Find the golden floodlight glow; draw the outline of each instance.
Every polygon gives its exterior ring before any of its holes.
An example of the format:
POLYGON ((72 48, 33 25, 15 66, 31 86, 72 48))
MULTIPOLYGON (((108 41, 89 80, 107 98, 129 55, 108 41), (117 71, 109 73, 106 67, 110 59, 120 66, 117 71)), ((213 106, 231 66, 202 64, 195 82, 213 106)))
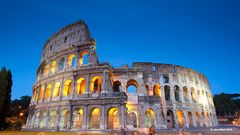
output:
POLYGON ((59 96, 60 86, 60 82, 56 82, 53 90, 53 97, 58 97, 59 96))
POLYGON ((71 93, 72 89, 72 85, 71 80, 67 80, 66 82, 65 80, 63 91, 63 96, 67 96, 71 93))
POLYGON ((76 83, 76 94, 84 94, 85 93, 86 83, 85 79, 83 78, 79 78, 76 83))
POLYGON ((51 65, 51 72, 52 74, 55 73, 56 67, 57 62, 55 61, 53 61, 51 65))

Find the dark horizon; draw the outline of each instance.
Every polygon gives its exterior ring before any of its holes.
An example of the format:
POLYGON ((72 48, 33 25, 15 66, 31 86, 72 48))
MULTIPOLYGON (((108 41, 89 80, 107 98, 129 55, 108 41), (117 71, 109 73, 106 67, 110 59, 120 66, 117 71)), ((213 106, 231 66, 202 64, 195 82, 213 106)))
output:
POLYGON ((0 36, 2 40, 0 58, 0 67, 4 66, 12 71, 13 77, 12 99, 19 98, 24 95, 31 95, 32 87, 36 79, 36 72, 39 65, 43 45, 50 36, 65 26, 82 19, 88 26, 92 37, 96 40, 97 52, 100 62, 108 62, 114 67, 118 67, 124 64, 131 65, 132 62, 145 62, 167 63, 174 64, 190 68, 203 74, 208 78, 211 88, 212 94, 225 93, 239 93, 240 87, 236 84, 240 84, 239 74, 240 60, 240 8, 240 1, 235 0, 225 1, 160 1, 155 0, 142 2, 136 1, 86 1, 40 1, 34 2, 26 0, 21 1, 4 1, 1 2, 0 14, 2 18, 0 22, 0 36))

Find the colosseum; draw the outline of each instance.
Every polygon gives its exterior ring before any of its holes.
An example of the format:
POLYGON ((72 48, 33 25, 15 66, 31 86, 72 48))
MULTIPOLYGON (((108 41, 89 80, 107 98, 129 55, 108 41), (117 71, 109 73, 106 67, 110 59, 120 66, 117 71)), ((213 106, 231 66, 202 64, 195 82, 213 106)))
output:
POLYGON ((86 132, 115 131, 122 129, 135 130, 152 127, 157 129, 200 128, 217 126, 217 120, 212 96, 207 78, 204 75, 189 68, 171 64, 166 64, 146 62, 134 62, 131 67, 124 65, 118 68, 114 68, 108 63, 100 63, 96 51, 96 42, 91 36, 87 25, 82 20, 65 27, 58 31, 47 40, 43 48, 40 64, 37 70, 37 79, 32 90, 32 97, 29 109, 29 113, 25 129, 30 130, 59 131, 82 131, 86 132))

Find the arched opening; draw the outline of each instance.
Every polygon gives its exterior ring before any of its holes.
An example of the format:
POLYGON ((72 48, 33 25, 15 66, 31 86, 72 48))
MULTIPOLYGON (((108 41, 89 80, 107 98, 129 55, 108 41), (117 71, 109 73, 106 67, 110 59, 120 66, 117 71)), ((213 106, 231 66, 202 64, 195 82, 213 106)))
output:
POLYGON ((205 116, 203 111, 201 115, 202 115, 202 121, 203 127, 206 127, 206 121, 205 116))
POLYGON ((45 89, 44 85, 41 85, 40 91, 39 94, 39 99, 42 100, 43 99, 44 89, 45 89))
POLYGON ((138 123, 138 117, 137 112, 134 111, 130 111, 128 114, 128 119, 129 125, 131 125, 135 128, 137 128, 139 124, 138 123))
POLYGON ((163 82, 165 83, 169 83, 169 79, 168 75, 164 75, 163 78, 163 82))
POLYGON ((86 85, 86 80, 84 78, 80 78, 77 80, 76 87, 76 94, 84 94, 85 93, 86 85))
POLYGON ((64 84, 63 91, 63 96, 69 96, 72 90, 72 85, 71 80, 66 80, 64 84))
POLYGON ((198 112, 195 112, 195 116, 197 127, 200 127, 200 123, 199 116, 198 112))
POLYGON ((79 63, 81 65, 87 65, 89 63, 88 52, 82 52, 80 56, 79 63))
POLYGON ((55 127, 57 116, 57 112, 54 110, 50 112, 50 117, 48 125, 49 128, 51 129, 55 127))
POLYGON ((90 113, 90 128, 93 129, 99 129, 100 127, 100 109, 98 108, 94 108, 90 113))
POLYGON ((149 109, 148 108, 145 112, 145 123, 146 127, 151 128, 149 127, 155 126, 155 112, 153 110, 149 109))
POLYGON ((73 128, 78 129, 76 128, 80 129, 79 128, 81 129, 83 124, 84 114, 83 109, 76 109, 73 113, 73 128))
POLYGON ((47 111, 45 109, 42 113, 41 121, 40 124, 40 128, 45 128, 47 119, 47 111))
POLYGON ((38 123, 40 118, 39 119, 40 115, 40 112, 38 110, 35 114, 34 123, 34 128, 37 128, 38 127, 38 123))
POLYGON ((59 125, 61 129, 66 129, 68 127, 69 117, 69 113, 68 109, 64 109, 63 111, 62 109, 61 116, 60 124, 59 125))
POLYGON ((153 95, 153 93, 150 89, 148 85, 145 85, 148 95, 151 96, 153 95))
POLYGON ((179 86, 175 85, 174 88, 175 101, 179 101, 177 102, 181 101, 179 99, 179 86))
POLYGON ((155 84, 153 88, 153 94, 156 96, 161 96, 161 88, 159 84, 155 84))
POLYGON ((188 121, 189 127, 194 127, 193 123, 192 114, 191 112, 188 112, 188 121))
POLYGON ((119 112, 118 108, 111 108, 108 112, 108 128, 111 129, 118 129, 119 127, 119 122, 120 124, 119 119, 119 112))
POLYGON ((196 94, 195 96, 195 91, 193 87, 191 87, 191 97, 194 102, 195 102, 195 98, 196 94))
POLYGON ((71 54, 68 58, 68 68, 71 68, 76 66, 76 56, 73 54, 71 54))
POLYGON ((51 94, 52 85, 50 84, 48 84, 45 92, 45 99, 49 99, 51 94))
POLYGON ((50 67, 50 66, 51 65, 47 64, 44 71, 44 75, 45 77, 48 76, 49 71, 50 67))
POLYGON ((51 65, 51 72, 52 74, 55 73, 56 69, 57 62, 55 61, 53 61, 51 65))
POLYGON ((188 91, 186 86, 184 86, 183 89, 184 100, 187 101, 188 101, 188 97, 187 99, 188 96, 187 95, 188 91))
POLYGON ((164 85, 165 98, 166 101, 170 101, 170 88, 167 84, 165 87, 164 85))
POLYGON ((53 97, 58 97, 59 96, 60 86, 60 82, 56 82, 54 86, 53 93, 53 97))
POLYGON ((178 122, 179 127, 182 128, 184 127, 185 119, 184 118, 184 114, 182 110, 178 110, 176 114, 177 114, 178 122))
POLYGON ((101 77, 97 76, 94 76, 91 81, 91 93, 101 93, 101 87, 102 81, 101 77))
POLYGON ((132 79, 128 81, 127 84, 127 92, 130 93, 137 93, 138 89, 138 84, 136 80, 132 79))
POLYGON ((174 116, 172 111, 170 109, 169 111, 168 109, 166 118, 167 120, 167 124, 168 128, 173 128, 174 126, 174 116))
POLYGON ((65 69, 65 59, 63 58, 61 58, 59 64, 59 70, 61 71, 65 69))
POLYGON ((113 84, 113 91, 116 92, 121 92, 122 91, 121 82, 119 81, 115 81, 113 84))

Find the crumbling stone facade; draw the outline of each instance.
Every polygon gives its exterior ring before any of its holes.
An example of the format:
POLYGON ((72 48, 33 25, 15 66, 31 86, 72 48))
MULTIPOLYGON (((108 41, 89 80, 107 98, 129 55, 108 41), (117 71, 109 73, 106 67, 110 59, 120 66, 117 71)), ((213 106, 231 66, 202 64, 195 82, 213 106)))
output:
POLYGON ((37 80, 33 87, 33 93, 30 105, 30 109, 25 129, 38 130, 67 131, 101 131, 118 130, 121 128, 127 128, 131 130, 142 128, 148 128, 153 126, 157 129, 178 128, 210 127, 217 126, 217 122, 215 110, 212 97, 207 78, 203 75, 191 69, 176 65, 144 62, 135 62, 131 68, 126 65, 119 68, 113 68, 109 63, 99 63, 96 51, 96 47, 95 40, 91 38, 87 25, 82 20, 63 28, 48 39, 43 48, 40 65, 37 71, 37 80))

